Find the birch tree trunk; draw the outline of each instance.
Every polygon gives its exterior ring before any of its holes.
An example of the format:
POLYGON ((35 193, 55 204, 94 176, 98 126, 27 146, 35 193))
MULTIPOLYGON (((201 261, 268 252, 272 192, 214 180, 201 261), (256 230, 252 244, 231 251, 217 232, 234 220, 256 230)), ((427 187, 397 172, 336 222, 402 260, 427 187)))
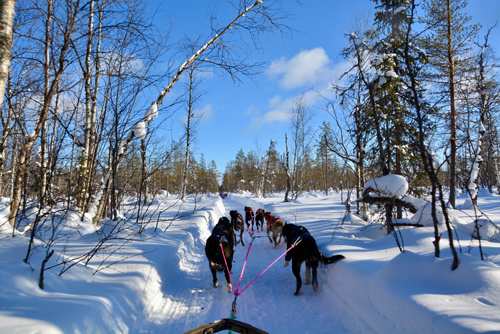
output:
POLYGON ((188 173, 190 165, 190 148, 192 132, 192 126, 191 122, 194 115, 193 111, 194 101, 194 82, 195 68, 194 63, 190 65, 189 72, 189 87, 188 108, 187 113, 186 136, 186 145, 184 166, 183 177, 182 183, 181 196, 180 200, 184 202, 186 194, 188 181, 188 173))
POLYGON ((282 165, 285 171, 286 179, 286 186, 284 202, 289 202, 288 198, 291 186, 291 181, 289 159, 289 154, 287 136, 285 132, 285 148, 286 150, 285 161, 282 165))
POLYGON ((15 8, 16 0, 4 0, 0 2, 0 106, 3 106, 4 94, 10 70, 11 54, 13 41, 12 38, 13 26, 15 15, 15 8))
POLYGON ((450 0, 447 0, 447 41, 447 53, 449 72, 450 115, 450 194, 449 201, 451 206, 455 209, 456 179, 456 155, 457 147, 456 143, 457 139, 456 129, 456 121, 455 92, 455 80, 454 63, 451 38, 452 40, 451 25, 451 15, 450 0))
MULTIPOLYGON (((0 1, 0 108, 2 107, 10 71, 11 54, 13 41, 12 39, 14 16, 15 18, 15 0, 9 0, 7 1, 0 1)), ((6 119, 2 119, 2 140, 0 143, 0 195, 2 190, 2 176, 4 168, 4 164, 6 151, 6 143, 10 134, 10 127, 12 112, 11 105, 8 108, 8 116, 6 119)))
POLYGON ((91 144, 92 120, 92 92, 91 88, 92 70, 92 64, 91 59, 94 31, 93 33, 94 24, 94 13, 95 1, 91 0, 89 3, 88 19, 89 17, 85 62, 85 67, 83 68, 85 95, 85 114, 84 137, 83 147, 80 158, 81 170, 79 168, 78 183, 81 188, 77 198, 77 206, 83 208, 86 199, 89 193, 88 184, 89 170, 89 166, 91 159, 90 150, 91 144))

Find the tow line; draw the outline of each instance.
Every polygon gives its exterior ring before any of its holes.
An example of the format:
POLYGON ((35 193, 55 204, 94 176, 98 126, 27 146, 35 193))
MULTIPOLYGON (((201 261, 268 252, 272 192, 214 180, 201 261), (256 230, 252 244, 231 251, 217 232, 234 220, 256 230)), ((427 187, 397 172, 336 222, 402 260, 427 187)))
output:
MULTIPOLYGON (((275 260, 255 278, 240 291, 239 289, 245 269, 248 258, 248 256, 254 240, 255 240, 255 237, 252 237, 252 241, 249 245, 243 266, 238 283, 238 285, 234 291, 235 298, 232 304, 231 314, 230 319, 236 319, 236 305, 237 297, 240 295, 261 276, 279 260, 284 256, 302 240, 302 237, 297 238, 291 246, 275 260)), ((227 272, 228 271, 232 286, 234 287, 234 283, 230 272, 228 268, 227 261, 221 243, 220 245, 226 267, 227 272)))

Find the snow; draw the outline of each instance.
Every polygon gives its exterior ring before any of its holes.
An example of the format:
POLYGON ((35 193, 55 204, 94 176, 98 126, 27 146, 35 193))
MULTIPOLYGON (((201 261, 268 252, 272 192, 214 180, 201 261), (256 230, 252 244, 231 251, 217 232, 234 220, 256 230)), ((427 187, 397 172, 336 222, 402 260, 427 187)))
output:
POLYGON ((154 119, 158 117, 158 107, 157 103, 153 103, 146 111, 144 115, 144 122, 150 122, 154 119))
POLYGON ((79 146, 84 146, 85 142, 85 138, 84 134, 81 135, 75 138, 75 144, 79 146))
POLYGON ((391 71, 387 71, 385 74, 386 77, 389 77, 398 78, 398 76, 394 71, 390 70, 391 71))
POLYGON ((404 177, 400 175, 391 174, 378 178, 372 179, 365 183, 364 190, 365 191, 369 189, 378 197, 393 197, 400 198, 405 195, 408 190, 408 183, 404 177))
MULTIPOLYGON (((457 197, 457 205, 461 210, 451 210, 452 221, 460 243, 460 264, 457 270, 451 271, 452 256, 448 246, 447 233, 442 228, 441 258, 434 257, 434 231, 432 227, 408 228, 400 229, 398 233, 406 252, 400 253, 392 235, 385 236, 383 227, 376 223, 370 225, 353 214, 346 214, 339 193, 307 192, 293 202, 283 203, 284 194, 276 194, 266 198, 256 198, 251 193, 233 194, 223 200, 214 195, 187 197, 184 203, 166 192, 157 195, 146 213, 142 234, 133 234, 137 229, 134 219, 127 218, 137 201, 130 199, 122 204, 123 221, 104 221, 97 230, 88 220, 81 221, 76 214, 63 217, 71 227, 63 230, 53 247, 55 253, 46 266, 89 250, 107 233, 117 226, 121 229, 118 238, 108 241, 107 247, 93 257, 86 267, 83 261, 59 276, 62 266, 45 271, 45 290, 37 288, 41 261, 45 256, 45 247, 38 241, 29 265, 24 263, 29 237, 18 233, 12 238, 12 229, 3 223, 0 235, 0 333, 181 333, 223 318, 229 318, 234 295, 226 292, 222 273, 218 273, 219 287, 214 289, 204 251, 205 242, 219 217, 234 209, 243 212, 244 206, 270 211, 287 222, 306 226, 324 255, 342 254, 347 258, 331 265, 321 265, 318 271, 319 291, 315 293, 310 285, 302 286, 302 296, 294 296, 295 280, 290 267, 284 268, 283 257, 237 297, 237 319, 272 333, 500 333, 500 242, 498 230, 500 196, 480 190, 477 204, 492 222, 481 216, 481 233, 488 232, 489 236, 481 239, 486 261, 481 261, 477 240, 470 237, 474 232, 474 212, 466 207, 467 197, 457 197), (124 243, 124 237, 132 235, 136 241, 124 243), (179 213, 178 220, 171 219, 179 213)), ((237 285, 249 246, 252 242, 240 290, 255 278, 286 250, 284 242, 274 248, 263 230, 253 239, 245 232, 245 246, 236 245, 232 276, 237 285)), ((399 196, 406 183, 400 178, 391 176, 372 181, 376 189, 392 196, 399 196)), ((8 214, 8 199, 0 199, 0 214, 5 222, 8 214)), ((429 220, 422 211, 420 220, 429 220)))
POLYGON ((136 137, 140 140, 142 140, 146 138, 147 133, 146 129, 146 125, 144 121, 139 121, 132 127, 131 131, 133 131, 135 137, 136 137))

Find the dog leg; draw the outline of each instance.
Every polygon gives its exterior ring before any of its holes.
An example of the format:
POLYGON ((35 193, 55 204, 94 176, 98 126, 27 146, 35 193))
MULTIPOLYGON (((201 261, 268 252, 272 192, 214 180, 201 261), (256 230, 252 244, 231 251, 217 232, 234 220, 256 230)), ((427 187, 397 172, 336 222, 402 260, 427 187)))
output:
POLYGON ((298 296, 302 294, 301 292, 301 288, 302 282, 300 275, 300 266, 301 264, 294 263, 293 258, 292 261, 292 271, 294 275, 296 278, 296 290, 294 294, 296 296, 298 296))
POLYGON ((319 284, 318 282, 317 275, 318 261, 313 261, 312 263, 311 261, 312 275, 312 286, 314 291, 317 292, 319 288, 319 284))
POLYGON ((310 273, 310 265, 307 261, 306 263, 305 280, 304 284, 306 285, 310 285, 311 284, 310 273))
POLYGON ((279 239, 278 244, 282 243, 281 242, 282 237, 283 233, 281 231, 279 234, 279 239))
POLYGON ((273 243, 273 241, 270 236, 269 231, 270 233, 270 229, 271 228, 267 227, 267 235, 270 242, 271 243, 273 243))
POLYGON ((224 271, 226 282, 226 289, 228 293, 230 293, 232 292, 232 288, 230 274, 232 267, 232 256, 231 256, 227 259, 231 262, 228 263, 229 268, 224 267, 224 271))
POLYGON ((218 281, 216 275, 216 270, 211 266, 210 268, 212 273, 213 279, 213 284, 214 288, 218 286, 218 281))

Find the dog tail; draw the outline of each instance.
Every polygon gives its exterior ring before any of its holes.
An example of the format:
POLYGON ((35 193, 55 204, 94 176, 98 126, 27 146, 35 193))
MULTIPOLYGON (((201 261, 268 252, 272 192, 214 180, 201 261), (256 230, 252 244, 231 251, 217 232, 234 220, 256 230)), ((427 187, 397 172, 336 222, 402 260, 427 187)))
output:
POLYGON ((330 264, 336 262, 345 258, 343 255, 335 255, 330 257, 326 257, 322 255, 320 261, 325 264, 330 264))

